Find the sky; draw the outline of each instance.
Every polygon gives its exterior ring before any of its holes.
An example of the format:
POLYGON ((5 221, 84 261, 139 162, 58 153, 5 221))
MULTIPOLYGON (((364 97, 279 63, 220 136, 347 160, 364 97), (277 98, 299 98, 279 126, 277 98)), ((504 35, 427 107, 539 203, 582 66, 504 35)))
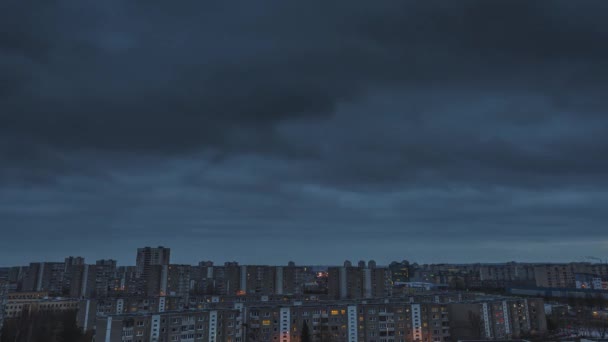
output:
POLYGON ((421 262, 580 261, 590 256, 608 259, 608 20, 608 1, 461 0, 457 1, 218 1, 44 1, 34 4, 17 0, 0 1, 0 267, 81 255, 89 262, 112 257, 123 265, 134 264, 136 247, 164 245, 172 248, 172 262, 193 263, 204 260, 275 264, 338 264, 346 260, 374 259, 380 264, 403 259, 421 262))

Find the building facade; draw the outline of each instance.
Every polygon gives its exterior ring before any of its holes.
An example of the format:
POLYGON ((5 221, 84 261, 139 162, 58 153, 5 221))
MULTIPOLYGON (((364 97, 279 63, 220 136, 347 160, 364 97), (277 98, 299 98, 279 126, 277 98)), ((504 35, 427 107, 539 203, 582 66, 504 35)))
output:
POLYGON ((166 248, 161 246, 155 248, 149 247, 138 248, 136 260, 137 274, 138 277, 141 277, 145 275, 149 269, 150 266, 157 265, 170 265, 170 248, 166 248))
POLYGON ((151 314, 144 313, 125 315, 115 315, 97 318, 97 334, 96 341, 105 342, 169 342, 180 341, 213 342, 233 342, 242 341, 242 326, 239 320, 240 312, 236 310, 224 309, 220 310, 207 310, 166 312, 151 314))
POLYGON ((3 324, 4 322, 6 305, 8 302, 9 281, 1 280, 0 278, 0 333, 2 330, 3 324))
POLYGON ((543 299, 526 299, 505 297, 507 298, 492 298, 456 303, 452 303, 448 306, 451 319, 450 324, 452 334, 460 340, 505 340, 522 338, 526 336, 545 333, 547 329, 543 299))
POLYGON ((392 285, 390 277, 390 271, 386 268, 376 267, 375 262, 371 261, 366 266, 364 262, 360 262, 358 266, 352 266, 347 260, 343 267, 328 267, 328 294, 331 299, 354 299, 363 298, 386 297, 392 295, 392 285))
POLYGON ((32 312, 38 312, 42 311, 47 312, 78 311, 79 307, 79 300, 73 299, 54 299, 44 298, 42 299, 10 299, 6 302, 5 309, 5 318, 16 318, 21 316, 22 314, 32 312))
POLYGON ((28 292, 35 291, 46 291, 54 295, 62 295, 64 291, 65 262, 38 262, 36 263, 30 263, 27 273, 23 281, 22 291, 28 292))

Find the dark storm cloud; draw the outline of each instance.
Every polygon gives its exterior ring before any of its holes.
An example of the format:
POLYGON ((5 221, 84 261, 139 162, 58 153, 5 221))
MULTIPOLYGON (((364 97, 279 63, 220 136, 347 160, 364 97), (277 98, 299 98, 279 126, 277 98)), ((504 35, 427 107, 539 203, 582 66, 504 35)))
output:
MULTIPOLYGON (((188 238, 213 239, 219 247, 234 235, 256 240, 262 249, 279 240, 294 244, 304 231, 325 236, 324 249, 338 239, 349 240, 355 252, 367 256, 386 251, 386 258, 399 258, 399 247, 390 244, 391 237, 462 246, 447 248, 455 258, 472 259, 504 238, 519 244, 518 255, 502 250, 504 258, 540 257, 520 246, 559 245, 561 238, 585 238, 578 243, 604 253, 607 173, 608 135, 607 99, 608 87, 607 3, 603 1, 445 1, 265 2, 207 3, 193 0, 170 3, 142 1, 57 1, 34 4, 11 0, 0 3, 0 218, 3 229, 13 230, 0 248, 12 248, 31 233, 46 239, 72 236, 54 249, 41 247, 41 253, 59 253, 71 241, 80 244, 89 236, 95 248, 120 237, 124 247, 175 240, 175 247, 189 246, 188 238)), ((247 258, 252 253, 230 255, 218 247, 207 246, 210 256, 247 258)))

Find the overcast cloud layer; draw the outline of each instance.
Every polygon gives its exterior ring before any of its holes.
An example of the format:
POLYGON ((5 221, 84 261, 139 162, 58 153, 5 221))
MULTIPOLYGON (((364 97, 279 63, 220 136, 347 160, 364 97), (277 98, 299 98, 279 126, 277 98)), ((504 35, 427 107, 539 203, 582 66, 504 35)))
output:
POLYGON ((117 258, 121 264, 134 264, 135 248, 147 245, 171 246, 175 262, 239 260, 244 263, 338 263, 345 259, 375 259, 380 263, 406 258, 422 262, 455 262, 519 260, 578 261, 588 255, 606 258, 608 244, 608 1, 303 1, 41 1, 36 4, 15 0, 0 1, 0 265, 22 264, 37 260, 59 260, 68 255, 83 255, 91 262, 98 258, 117 258))

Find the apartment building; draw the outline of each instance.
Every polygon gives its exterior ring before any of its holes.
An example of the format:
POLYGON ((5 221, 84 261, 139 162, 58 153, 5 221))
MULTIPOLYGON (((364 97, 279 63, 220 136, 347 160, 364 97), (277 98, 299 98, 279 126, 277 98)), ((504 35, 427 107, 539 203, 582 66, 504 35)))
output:
POLYGON ((96 297, 95 290, 95 285, 96 271, 94 265, 80 264, 82 265, 75 265, 70 268, 70 278, 69 296, 73 298, 91 298, 96 297))
POLYGON ((227 262, 222 266, 214 266, 212 262, 206 261, 200 263, 193 273, 194 286, 195 292, 199 294, 220 295, 234 295, 241 290, 240 279, 241 281, 241 269, 237 262, 227 262))
POLYGON ((344 339, 348 332, 347 326, 348 322, 347 309, 347 304, 322 304, 318 303, 302 305, 302 301, 293 303, 286 303, 250 304, 246 310, 246 329, 245 333, 248 340, 267 341, 297 341, 302 334, 302 330, 307 328, 312 341, 317 341, 321 339, 344 339))
POLYGON ((534 268, 534 273, 536 282, 536 286, 540 287, 559 288, 576 288, 577 284, 577 275, 584 274, 590 275, 594 278, 604 279, 608 279, 608 264, 594 264, 586 262, 577 262, 579 263, 555 264, 537 264, 534 268))
POLYGON ((113 289, 111 291, 113 295, 136 295, 142 291, 140 291, 141 285, 141 280, 137 276, 137 266, 121 266, 117 267, 116 278, 113 285, 113 289))
POLYGON ((75 298, 80 298, 84 297, 88 298, 105 297, 111 294, 116 281, 116 261, 112 260, 98 260, 95 265, 88 265, 84 263, 84 259, 80 257, 68 257, 64 263, 33 263, 28 267, 28 271, 24 278, 21 291, 26 292, 47 292, 55 296, 67 296, 75 298))
POLYGON ((515 285, 521 286, 524 285, 535 285, 535 266, 532 264, 528 264, 511 262, 504 264, 484 264, 480 265, 479 270, 480 279, 482 287, 498 287, 502 288, 515 285))
POLYGON ((170 265, 170 248, 166 248, 162 246, 155 247, 157 248, 149 247, 138 248, 136 258, 137 276, 140 277, 144 276, 147 272, 150 266, 157 265, 170 265))
POLYGON ((223 310, 208 310, 186 311, 154 313, 143 313, 120 315, 113 315, 105 317, 98 317, 96 325, 97 329, 96 341, 105 342, 173 342, 177 341, 200 342, 242 342, 242 326, 240 322, 240 312, 236 310, 225 309, 223 310))
POLYGON ((62 285, 63 288, 61 294, 65 295, 70 293, 72 285, 71 285, 73 274, 74 269, 85 264, 85 259, 82 257, 76 256, 69 256, 64 259, 64 271, 62 285))
POLYGON ((289 262, 287 267, 277 267, 277 277, 276 294, 297 295, 303 294, 306 286, 306 283, 314 281, 315 277, 315 273, 311 271, 309 267, 301 266, 296 266, 294 262, 289 262))
POLYGON ((410 264, 406 259, 401 262, 397 262, 395 261, 390 263, 389 268, 391 272, 391 276, 393 283, 402 283, 410 281, 410 264))
POLYGON ((175 311, 187 308, 183 304, 181 298, 169 296, 149 297, 140 297, 126 296, 128 297, 114 298, 103 298, 94 300, 97 314, 105 316, 110 315, 116 315, 141 312, 150 312, 154 313, 168 311, 175 311))
POLYGON ((330 298, 337 299, 351 299, 381 297, 386 297, 391 295, 392 286, 390 276, 390 271, 386 268, 376 267, 375 261, 368 261, 367 267, 363 261, 359 262, 358 266, 352 266, 350 262, 346 261, 343 267, 328 267, 328 294, 330 298))
POLYGON ((3 321, 4 323, 5 311, 5 307, 8 301, 9 282, 4 280, 0 280, 0 332, 2 331, 3 321))
POLYGON ((26 276, 28 272, 29 268, 28 266, 14 266, 9 268, 7 278, 9 289, 9 291, 24 291, 23 287, 23 283, 26 276))
POLYGON ((577 267, 572 264, 544 264, 535 266, 534 270, 535 274, 536 286, 541 287, 548 287, 571 288, 575 288, 575 278, 574 274, 578 272, 574 271, 577 267))
POLYGON ((458 303, 450 303, 448 306, 451 319, 450 324, 452 335, 459 340, 500 340, 521 338, 530 335, 546 333, 547 328, 543 299, 525 299, 505 297, 506 298, 490 298, 458 303))
POLYGON ((192 265, 176 265, 170 264, 167 269, 167 278, 166 295, 180 297, 187 304, 191 287, 191 273, 192 265))
POLYGON ((374 303, 341 301, 310 303, 296 302, 289 304, 246 305, 246 335, 249 340, 262 341, 298 341, 302 334, 303 329, 308 329, 308 334, 313 341, 376 342, 398 341, 402 342, 411 341, 449 341, 450 337, 448 310, 445 304, 423 303, 390 302, 387 300, 374 303))
POLYGON ((165 296, 167 293, 167 285, 169 265, 150 265, 146 268, 145 272, 141 278, 138 278, 138 289, 137 294, 141 296, 151 297, 158 296, 165 296))
POLYGON ((136 259, 136 270, 134 284, 129 284, 129 291, 138 295, 149 296, 154 296, 165 295, 167 291, 168 268, 170 263, 170 249, 162 246, 157 247, 148 247, 138 248, 136 259))
POLYGON ((7 296, 8 300, 35 300, 44 299, 49 297, 49 293, 47 292, 9 292, 7 296))
POLYGON ((117 264, 116 260, 108 259, 103 259, 101 260, 97 260, 95 264, 95 291, 96 297, 101 298, 108 297, 112 293, 114 288, 117 281, 117 264))
POLYGON ((116 261, 112 260, 98 260, 95 265, 81 264, 70 266, 70 277, 69 296, 75 298, 102 298, 110 295, 116 283, 116 261))
POLYGON ((71 299, 62 299, 64 298, 54 299, 45 298, 43 299, 8 299, 5 305, 5 318, 13 318, 20 317, 23 313, 44 311, 51 312, 57 312, 74 310, 76 312, 79 308, 79 300, 71 299))
POLYGON ((358 305, 359 319, 359 330, 358 328, 359 341, 434 341, 438 342, 449 341, 450 337, 449 322, 449 318, 446 304, 434 303, 381 303, 377 304, 358 305))
POLYGON ((125 323, 108 322, 107 317, 146 317, 168 313, 185 315, 194 312, 227 311, 236 310, 240 313, 236 318, 240 330, 226 331, 223 337, 235 341, 298 341, 304 328, 308 329, 309 335, 313 341, 390 342, 447 342, 456 337, 493 339, 510 338, 546 331, 546 326, 542 300, 501 297, 488 297, 482 293, 464 292, 437 292, 398 298, 394 297, 344 300, 328 300, 312 295, 299 296, 271 295, 199 296, 190 298, 188 306, 184 306, 178 297, 134 298, 106 298, 91 302, 90 306, 95 308, 98 319, 96 323, 97 332, 103 330, 109 323, 114 333, 108 335, 111 342, 118 330, 125 332, 125 341, 187 341, 205 341, 209 339, 206 332, 191 331, 186 327, 183 333, 161 335, 155 340, 145 334, 136 332, 137 324, 143 324, 143 330, 152 329, 154 323, 138 323, 127 319, 125 323), (487 328, 491 333, 481 334, 487 328))
POLYGON ((291 262, 286 266, 248 265, 239 265, 235 262, 226 263, 222 266, 213 266, 213 262, 205 261, 200 263, 192 273, 193 287, 196 294, 217 295, 262 295, 283 294, 290 295, 303 293, 306 283, 314 279, 314 274, 306 267, 300 267, 291 262))
POLYGON ((63 293, 64 285, 65 263, 61 262, 36 262, 34 263, 30 263, 27 273, 24 278, 23 282, 22 291, 28 292, 37 291, 47 291, 54 295, 60 295, 63 293))
MULTIPOLYGON (((261 265, 242 265, 241 267, 240 282, 240 294, 269 294, 276 293, 277 277, 277 269, 276 267, 261 265)), ((281 277, 282 279, 282 272, 281 277)))

